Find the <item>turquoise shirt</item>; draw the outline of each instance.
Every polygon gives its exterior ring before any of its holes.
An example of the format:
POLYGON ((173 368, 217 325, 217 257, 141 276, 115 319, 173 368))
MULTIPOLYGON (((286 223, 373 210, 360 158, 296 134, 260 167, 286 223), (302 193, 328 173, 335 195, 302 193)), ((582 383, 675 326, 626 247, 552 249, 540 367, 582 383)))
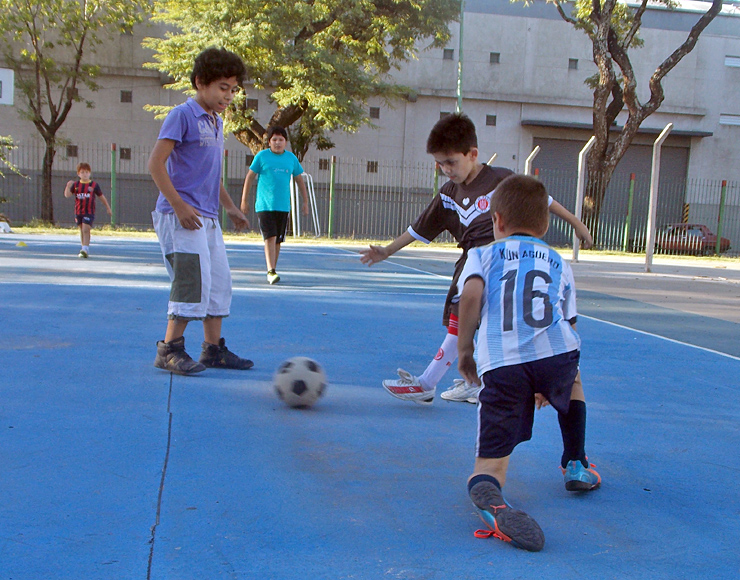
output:
POLYGON ((258 152, 250 166, 251 170, 259 175, 257 186, 255 205, 255 212, 272 211, 289 212, 291 208, 290 203, 290 183, 291 177, 301 175, 304 171, 296 156, 291 152, 285 151, 281 154, 275 154, 269 149, 258 152))

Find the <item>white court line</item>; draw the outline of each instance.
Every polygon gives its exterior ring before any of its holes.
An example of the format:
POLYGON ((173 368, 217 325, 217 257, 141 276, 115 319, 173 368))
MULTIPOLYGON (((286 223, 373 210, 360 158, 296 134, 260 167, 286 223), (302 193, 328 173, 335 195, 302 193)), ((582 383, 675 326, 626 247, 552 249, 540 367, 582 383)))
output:
MULTIPOLYGON (((445 276, 415 268, 393 261, 389 259, 387 259, 380 263, 388 263, 404 268, 420 273, 451 281, 453 276, 445 276)), ((336 248, 339 250, 344 251, 351 254, 360 256, 358 252, 354 252, 343 248, 336 248)))
POLYGON ((740 361, 740 357, 739 357, 704 347, 670 338, 664 336, 623 325, 609 321, 578 313, 578 318, 585 318, 589 319, 637 333, 657 338, 680 345, 690 347, 729 358, 735 360, 740 361))

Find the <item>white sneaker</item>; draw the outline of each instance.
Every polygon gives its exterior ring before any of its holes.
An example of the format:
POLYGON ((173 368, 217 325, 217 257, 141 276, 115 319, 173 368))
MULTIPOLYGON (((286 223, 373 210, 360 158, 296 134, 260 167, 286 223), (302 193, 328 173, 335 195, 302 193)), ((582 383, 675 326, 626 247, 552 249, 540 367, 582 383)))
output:
POLYGON ((399 368, 397 372, 400 378, 395 380, 384 380, 382 384, 385 389, 393 396, 400 399, 412 401, 421 405, 432 405, 436 389, 424 390, 417 378, 406 371, 399 368))
POLYGON ((478 396, 483 386, 468 383, 463 379, 455 379, 452 386, 441 394, 442 398, 448 401, 461 402, 466 402, 474 404, 478 404, 478 396))

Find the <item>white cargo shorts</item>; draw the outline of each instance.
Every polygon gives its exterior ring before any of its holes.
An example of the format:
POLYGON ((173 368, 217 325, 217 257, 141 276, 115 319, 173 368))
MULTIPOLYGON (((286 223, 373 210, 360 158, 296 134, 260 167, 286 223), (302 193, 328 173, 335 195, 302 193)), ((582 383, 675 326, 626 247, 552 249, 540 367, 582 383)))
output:
POLYGON ((165 265, 171 281, 171 289, 168 307, 168 319, 199 320, 211 317, 224 317, 229 315, 232 295, 232 280, 221 229, 217 219, 201 217, 202 227, 197 230, 189 230, 183 227, 174 213, 162 213, 154 211, 152 215, 154 227, 160 243, 165 265))

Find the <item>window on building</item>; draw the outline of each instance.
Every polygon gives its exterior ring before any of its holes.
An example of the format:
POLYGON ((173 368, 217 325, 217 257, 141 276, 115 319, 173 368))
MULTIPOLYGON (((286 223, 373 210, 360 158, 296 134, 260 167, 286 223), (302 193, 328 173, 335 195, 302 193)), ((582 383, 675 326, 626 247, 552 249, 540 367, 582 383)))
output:
POLYGON ((740 56, 736 56, 726 55, 725 60, 725 66, 732 67, 736 67, 740 68, 740 56))
POLYGON ((372 119, 379 119, 380 117, 380 108, 378 107, 370 107, 369 110, 369 117, 372 119))
POLYGON ((454 58, 454 49, 444 49, 443 52, 443 59, 446 60, 453 60, 454 58))
POLYGON ((67 88, 66 91, 67 98, 71 99, 75 99, 79 97, 79 93, 77 88, 67 88))
POLYGON ((133 101, 133 94, 132 90, 121 90, 120 93, 120 102, 123 103, 132 103, 133 101))
POLYGON ((486 125, 489 126, 496 126, 497 122, 497 119, 496 115, 486 115, 486 125))
POLYGON ((131 148, 122 147, 120 150, 120 160, 131 160, 132 151, 131 148))
POLYGON ((719 124, 724 125, 731 125, 740 126, 740 115, 732 114, 720 114, 719 124))
POLYGON ((78 155, 78 146, 76 145, 71 145, 71 144, 66 146, 66 151, 67 157, 77 157, 78 155))
POLYGON ((492 64, 499 64, 500 62, 500 53, 496 52, 490 52, 489 59, 489 63, 492 64))
POLYGON ((259 107, 259 103, 258 99, 254 98, 247 98, 246 101, 246 105, 248 109, 251 109, 257 112, 259 107))
POLYGON ((326 158, 320 158, 319 161, 319 170, 329 170, 330 168, 330 160, 326 158))
POLYGON ((578 70, 578 59, 576 59, 570 58, 568 66, 569 70, 578 70))
POLYGON ((367 164, 367 173, 377 173, 378 171, 378 161, 368 161, 367 164))

